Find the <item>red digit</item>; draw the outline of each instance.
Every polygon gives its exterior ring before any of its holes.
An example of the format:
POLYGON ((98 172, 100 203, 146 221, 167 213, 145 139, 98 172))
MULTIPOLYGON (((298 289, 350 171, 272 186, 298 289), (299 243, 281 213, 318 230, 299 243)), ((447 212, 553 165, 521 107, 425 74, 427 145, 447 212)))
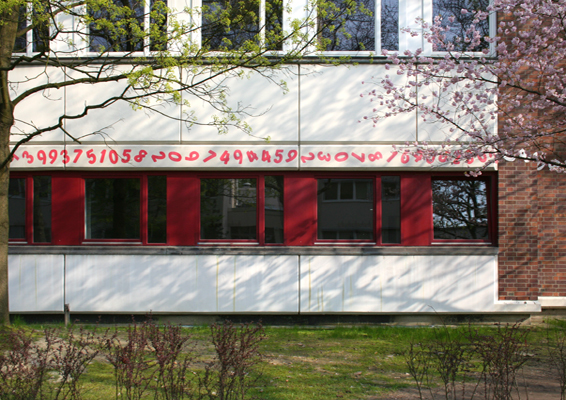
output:
POLYGON ((228 151, 224 151, 222 155, 220 156, 220 160, 224 162, 225 166, 229 161, 230 157, 230 155, 228 151))
POLYGON ((45 166, 46 162, 46 158, 47 160, 46 154, 43 150, 39 150, 37 154, 37 156, 38 160, 42 161, 42 162, 45 166))
POLYGON ((34 159, 34 158, 28 151, 24 151, 22 154, 22 157, 28 159, 28 164, 29 164, 33 163, 34 159))
POLYGON ((93 149, 89 149, 86 153, 88 159, 89 157, 89 164, 94 164, 96 161, 96 155, 94 153, 93 149))
POLYGON ((410 160, 410 155, 407 153, 403 153, 401 157, 401 161, 403 164, 407 164, 410 160))
POLYGON ((242 152, 239 149, 234 151, 234 158, 240 163, 238 164, 242 164, 243 158, 242 152))
POLYGON ((160 150, 159 155, 152 155, 151 157, 153 161, 153 162, 157 162, 157 160, 161 160, 165 159, 166 155, 165 152, 161 151, 160 150))
POLYGON ((287 162, 287 163, 292 161, 296 158, 298 154, 297 150, 290 150, 288 153, 288 158, 284 161, 287 162))
POLYGON ((281 163, 283 159, 283 150, 279 149, 275 151, 275 155, 274 162, 277 163, 281 163))
POLYGON ((168 155, 171 160, 175 162, 179 162, 183 159, 182 158, 181 154, 177 152, 171 151, 168 155))
POLYGON ((483 154, 478 157, 479 161, 484 162, 488 161, 487 160, 487 156, 484 154, 483 154))
POLYGON ((118 154, 115 150, 111 150, 109 153, 109 159, 112 164, 116 164, 117 163, 119 158, 118 154))
POLYGON ((82 154, 83 150, 81 149, 75 149, 74 152, 76 153, 76 157, 74 158, 73 163, 77 163, 77 162, 82 154))
POLYGON ((388 163, 393 160, 398 153, 397 151, 393 151, 391 155, 387 160, 388 163))
POLYGON ((379 160, 383 158, 382 154, 380 152, 376 152, 373 154, 370 153, 368 156, 369 161, 373 162, 379 160))
POLYGON ((63 164, 68 164, 70 162, 70 158, 68 154, 67 150, 62 150, 61 152, 61 156, 63 156, 63 164))
POLYGON ((49 152, 49 157, 51 161, 50 160, 50 164, 54 164, 58 156, 58 154, 57 150, 53 149, 49 152))
POLYGON ((106 149, 103 149, 101 152, 100 163, 103 163, 104 161, 105 156, 106 152, 106 149))
POLYGON ((198 159, 199 157, 199 153, 195 151, 191 151, 188 157, 185 157, 186 160, 190 161, 194 161, 198 159))
POLYGON ((250 162, 252 162, 258 160, 258 158, 257 154, 253 151, 247 151, 246 154, 250 162))
POLYGON ((207 162, 215 157, 216 157, 217 153, 211 150, 209 150, 209 152, 210 156, 209 156, 203 160, 203 162, 207 162))
POLYGON ((262 153, 262 161, 265 162, 271 162, 271 157, 269 151, 265 150, 263 150, 262 153))
POLYGON ((131 153, 131 149, 125 149, 123 152, 123 156, 122 161, 123 163, 127 163, 129 162, 131 158, 130 153, 131 153))
POLYGON ((139 151, 138 155, 134 157, 134 160, 139 163, 139 162, 143 161, 143 160, 148 153, 144 150, 143 149, 139 151))
POLYGON ((352 156, 358 160, 363 163, 365 160, 365 153, 362 153, 361 156, 355 153, 356 152, 351 152, 352 156))
POLYGON ((335 155, 335 160, 338 162, 343 162, 347 160, 348 158, 349 157, 347 152, 340 152, 335 155))

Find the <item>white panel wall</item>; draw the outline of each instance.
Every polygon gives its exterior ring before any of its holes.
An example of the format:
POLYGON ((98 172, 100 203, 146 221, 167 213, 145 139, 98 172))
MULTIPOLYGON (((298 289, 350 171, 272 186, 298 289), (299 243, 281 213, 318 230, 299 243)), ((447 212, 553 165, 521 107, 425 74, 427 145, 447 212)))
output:
MULTIPOLYGON (((263 140, 269 137, 273 142, 298 141, 299 114, 298 89, 299 85, 298 66, 290 65, 279 70, 256 72, 245 72, 242 77, 231 77, 223 81, 216 79, 213 84, 222 84, 227 88, 228 104, 233 110, 241 109, 246 113, 242 115, 243 121, 252 127, 252 136, 233 126, 229 126, 227 134, 218 134, 218 130, 212 126, 205 126, 197 124, 190 126, 183 124, 182 129, 182 142, 197 141, 254 141, 263 140)), ((193 113, 199 123, 207 123, 213 120, 214 115, 222 117, 211 105, 193 96, 184 95, 184 100, 190 105, 184 105, 182 111, 184 116, 193 113)), ((185 79, 195 79, 190 76, 185 79)))
POLYGON ((414 141, 416 137, 416 122, 414 113, 400 115, 383 120, 374 127, 372 123, 363 117, 373 115, 373 107, 379 107, 377 103, 370 102, 367 96, 359 96, 373 89, 372 84, 361 82, 380 81, 388 74, 396 83, 399 79, 394 70, 386 71, 383 65, 371 65, 331 66, 301 66, 301 96, 300 100, 301 122, 301 141, 309 141, 332 142, 338 141, 347 142, 357 141, 362 142, 378 142, 382 141, 399 142, 414 141))
POLYGON ((297 256, 130 256, 75 255, 67 257, 66 300, 73 312, 223 312, 279 312, 296 313, 298 309, 298 269, 297 256))
MULTIPOLYGON (((25 134, 33 133, 38 128, 44 128, 58 123, 58 117, 64 113, 65 93, 64 89, 51 89, 37 92, 31 95, 17 105, 14 111, 15 123, 11 130, 12 134, 11 140, 16 142, 24 138, 25 134)), ((23 68, 18 68, 9 72, 10 94, 12 100, 26 91, 47 83, 60 82, 64 81, 64 74, 61 69, 42 66, 30 66, 23 68)), ((58 129, 38 136, 33 139, 35 143, 49 141, 64 141, 64 135, 62 130, 58 129)))
POLYGON ((389 313, 408 312, 483 312, 495 311, 497 281, 494 279, 497 264, 495 256, 414 256, 301 256, 301 312, 385 312, 389 313))
POLYGON ((9 300, 11 312, 63 312, 64 306, 64 255, 10 255, 8 260, 9 264, 9 300))

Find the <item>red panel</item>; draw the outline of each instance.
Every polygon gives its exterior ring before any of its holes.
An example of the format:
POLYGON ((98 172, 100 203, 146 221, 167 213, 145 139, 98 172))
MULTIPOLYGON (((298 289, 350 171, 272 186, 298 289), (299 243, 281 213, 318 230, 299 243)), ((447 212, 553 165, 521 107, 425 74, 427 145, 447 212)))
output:
POLYGON ((79 177, 74 177, 52 176, 52 243, 56 245, 80 245, 82 241, 84 233, 84 198, 83 194, 84 188, 84 180, 79 177))
POLYGON ((411 176, 401 176, 401 244, 405 246, 426 246, 431 244, 432 236, 432 196, 431 177, 427 174, 420 174, 411 176))
POLYGON ((199 179, 194 177, 183 177, 169 176, 167 179, 167 239, 169 245, 182 245, 193 246, 197 244, 199 235, 199 218, 200 186, 199 179))
POLYGON ((284 205, 285 203, 284 226, 287 241, 286 245, 293 246, 306 246, 314 244, 316 237, 316 217, 317 183, 313 175, 299 174, 289 174, 285 178, 284 205))

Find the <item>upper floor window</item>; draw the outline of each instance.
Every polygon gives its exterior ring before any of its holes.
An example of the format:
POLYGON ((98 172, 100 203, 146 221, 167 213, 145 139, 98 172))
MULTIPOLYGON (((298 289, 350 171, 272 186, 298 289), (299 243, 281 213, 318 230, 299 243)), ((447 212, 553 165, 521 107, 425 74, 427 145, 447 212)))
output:
POLYGON ((167 11, 167 2, 163 0, 112 0, 106 4, 91 4, 89 10, 89 16, 92 21, 89 25, 89 48, 91 52, 140 52, 147 48, 151 51, 165 50, 167 39, 166 25, 167 11))
POLYGON ((488 213, 488 190, 486 181, 480 180, 456 179, 432 179, 432 186, 434 239, 447 240, 468 240, 489 241, 488 213))
POLYGON ((202 37, 201 46, 207 50, 218 50, 223 51, 235 49, 253 49, 256 45, 269 50, 282 50, 283 5, 282 0, 202 0, 202 26, 201 33, 202 37))
POLYGON ((353 2, 346 0, 330 0, 320 12, 319 23, 321 27, 322 44, 325 51, 378 51, 382 49, 399 50, 399 0, 358 0, 353 2))
MULTIPOLYGON (((455 51, 467 51, 471 37, 471 33, 469 30, 472 25, 479 31, 482 38, 490 36, 490 28, 489 19, 478 20, 475 22, 477 11, 487 11, 491 0, 433 0, 433 17, 442 17, 442 26, 449 28, 445 33, 446 44, 453 43, 455 51)), ((489 42, 482 40, 479 47, 474 49, 474 51, 480 51, 489 47, 489 42)), ((446 51, 447 47, 438 43, 434 45, 434 51, 446 51)))
POLYGON ((52 16, 49 2, 30 2, 20 7, 18 19, 18 31, 22 33, 16 37, 16 39, 13 51, 16 53, 35 53, 49 51, 49 46, 51 38, 50 25, 52 16))

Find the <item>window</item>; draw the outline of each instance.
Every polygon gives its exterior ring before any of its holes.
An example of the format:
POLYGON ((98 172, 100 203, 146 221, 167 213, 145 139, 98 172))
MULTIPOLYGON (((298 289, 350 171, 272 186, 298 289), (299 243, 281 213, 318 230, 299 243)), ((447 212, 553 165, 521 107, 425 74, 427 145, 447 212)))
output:
MULTIPOLYGON (((487 11, 490 0, 433 0, 433 17, 441 16, 442 20, 442 25, 450 28, 445 34, 447 43, 453 43, 455 51, 464 51, 468 50, 468 40, 470 36, 469 28, 474 24, 475 15, 477 11, 487 11)), ((484 19, 475 24, 476 29, 480 31, 481 38, 490 36, 489 19, 484 19)), ((473 50, 480 51, 489 47, 489 43, 482 39, 480 47, 473 50)), ((447 47, 440 44, 434 44, 434 51, 446 51, 447 47)))
POLYGON ((166 176, 150 176, 142 178, 85 178, 85 240, 108 240, 131 241, 153 243, 166 243, 166 176), (147 209, 147 213, 142 213, 142 209, 147 209), (144 204, 147 198, 147 205, 144 204))
POLYGON ((51 243, 51 208, 52 204, 51 193, 51 176, 37 176, 25 178, 10 178, 8 200, 9 224, 9 240, 14 241, 23 241, 37 243, 51 243))
POLYGON ((318 189, 317 214, 318 220, 317 235, 318 239, 343 240, 363 240, 367 241, 374 240, 374 226, 373 179, 318 179, 318 189))
POLYGON ((90 5, 89 16, 92 22, 89 24, 90 52, 140 52, 147 48, 152 51, 164 50, 167 42, 166 22, 167 14, 167 3, 163 0, 112 0, 107 5, 96 4, 90 5))
POLYGON ((382 49, 399 50, 399 0, 359 0, 352 2, 345 0, 331 0, 319 11, 321 15, 319 21, 322 39, 321 41, 323 48, 327 51, 378 51, 382 49))
POLYGON ((257 179, 214 179, 201 179, 201 238, 217 240, 257 240, 257 179))
POLYGON ((283 217, 284 203, 283 191, 284 185, 284 176, 265 176, 265 185, 264 192, 265 200, 264 204, 265 220, 265 243, 270 244, 280 244, 284 243, 284 221, 283 217))
POLYGON ((34 2, 32 7, 31 3, 20 7, 18 22, 18 30, 22 31, 31 26, 29 30, 16 37, 14 48, 15 53, 34 53, 49 51, 50 31, 49 25, 52 17, 49 2, 34 2))
POLYGON ((396 176, 383 176, 381 179, 381 215, 382 223, 381 227, 382 243, 393 244, 401 244, 401 226, 400 203, 401 198, 400 193, 400 177, 396 176))
POLYGON ((269 50, 282 50, 283 0, 202 0, 202 47, 206 50, 216 50, 225 51, 235 49, 251 50, 258 44, 269 50))
POLYGON ((468 240, 489 241, 488 213, 488 193, 486 181, 482 180, 432 179, 434 240, 468 240))

